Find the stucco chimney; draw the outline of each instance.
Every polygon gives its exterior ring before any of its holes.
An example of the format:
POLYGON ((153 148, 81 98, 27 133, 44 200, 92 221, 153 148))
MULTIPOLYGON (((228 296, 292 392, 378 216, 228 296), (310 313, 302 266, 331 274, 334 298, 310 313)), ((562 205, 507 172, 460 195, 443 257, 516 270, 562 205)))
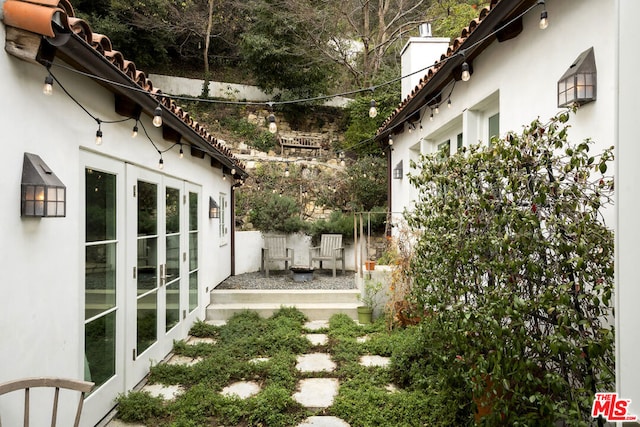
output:
POLYGON ((431 26, 428 22, 419 26, 419 31, 420 37, 411 37, 403 49, 401 55, 401 60, 402 76, 406 76, 419 70, 425 70, 404 78, 401 83, 402 99, 405 99, 418 84, 421 78, 423 78, 427 72, 425 68, 433 64, 440 59, 440 55, 445 54, 449 44, 449 38, 442 38, 432 37, 431 26))

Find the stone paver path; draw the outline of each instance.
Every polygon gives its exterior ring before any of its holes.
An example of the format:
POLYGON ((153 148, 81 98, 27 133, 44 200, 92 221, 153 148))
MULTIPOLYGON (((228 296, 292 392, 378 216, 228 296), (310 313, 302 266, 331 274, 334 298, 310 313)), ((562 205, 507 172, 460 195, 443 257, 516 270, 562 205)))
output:
POLYGON ((205 338, 195 337, 191 336, 187 341, 187 344, 192 345, 201 344, 199 343, 212 344, 216 344, 216 340, 212 338, 204 337, 205 338))
POLYGON ((296 427, 350 427, 350 425, 341 419, 333 416, 313 416, 308 418, 302 423, 296 427))
POLYGON ((311 378, 302 380, 298 384, 298 391, 293 395, 293 399, 302 405, 308 408, 317 409, 327 408, 333 404, 334 399, 338 392, 339 383, 338 379, 332 378, 311 378))
POLYGON ((232 384, 224 388, 221 392, 222 395, 229 396, 235 395, 242 399, 245 399, 259 393, 261 389, 259 385, 255 382, 251 381, 240 381, 232 384))
POLYGON ((313 353, 309 354, 297 355, 297 360, 296 369, 302 372, 333 372, 336 368, 336 363, 332 361, 330 355, 326 353, 313 353))
POLYGON ((315 346, 319 346, 326 345, 328 342, 328 338, 326 334, 307 334, 306 337, 311 343, 311 344, 315 346))
POLYGON ((384 357, 376 355, 365 355, 360 358, 360 364, 364 366, 371 367, 373 366, 378 367, 387 367, 390 362, 390 357, 384 357))
POLYGON ((269 361, 271 359, 268 357, 257 357, 259 358, 255 358, 248 361, 251 363, 255 363, 254 364, 260 363, 264 363, 269 361))
POLYGON ((329 322, 325 320, 317 320, 316 321, 312 321, 306 322, 303 327, 311 331, 315 331, 329 327, 329 322))
POLYGON ((194 365, 202 360, 202 358, 193 358, 185 356, 179 355, 173 355, 166 363, 169 365, 181 365, 190 366, 194 365))
POLYGON ((142 388, 142 392, 143 391, 149 392, 152 396, 164 398, 162 399, 166 400, 172 400, 184 392, 183 387, 178 385, 173 385, 167 386, 159 384, 147 384, 142 388))

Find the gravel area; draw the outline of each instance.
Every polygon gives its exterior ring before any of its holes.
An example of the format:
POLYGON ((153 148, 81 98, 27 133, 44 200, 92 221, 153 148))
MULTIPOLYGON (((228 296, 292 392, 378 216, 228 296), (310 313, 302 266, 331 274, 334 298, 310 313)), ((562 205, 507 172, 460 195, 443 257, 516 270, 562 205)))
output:
POLYGON ((247 273, 229 277, 215 288, 217 289, 356 289, 355 272, 351 271, 346 271, 344 275, 340 272, 337 273, 337 277, 333 278, 331 270, 319 270, 315 269, 313 280, 305 282, 294 282, 291 271, 270 271, 270 278, 264 277, 264 273, 259 272, 247 273))

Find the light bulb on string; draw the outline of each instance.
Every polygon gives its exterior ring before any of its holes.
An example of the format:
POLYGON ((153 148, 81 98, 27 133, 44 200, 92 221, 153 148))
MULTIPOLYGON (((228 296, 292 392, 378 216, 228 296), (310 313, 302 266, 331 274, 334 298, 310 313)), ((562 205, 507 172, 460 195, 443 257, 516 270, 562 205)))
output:
POLYGON ((431 110, 430 117, 430 121, 433 121, 434 115, 433 110, 431 110))
POLYGON ((163 170, 164 168, 164 162, 162 157, 161 155, 158 163, 158 169, 163 170))
POLYGON ((470 80, 471 75, 470 74, 470 69, 469 65, 466 61, 462 64, 462 68, 461 79, 466 82, 470 80))
POLYGON ((43 94, 47 96, 51 96, 53 93, 53 78, 50 74, 45 77, 43 89, 43 94))
POLYGON ((98 124, 98 128, 96 132, 95 143, 98 147, 99 146, 102 144, 103 140, 102 141, 103 134, 101 130, 101 121, 100 119, 96 119, 96 120, 98 124))
POLYGON ((439 107, 437 104, 434 109, 434 112, 436 115, 439 114, 439 107))
POLYGON ((154 112, 154 116, 152 122, 155 127, 161 127, 163 122, 162 117, 162 109, 160 105, 160 104, 155 108, 154 112))
POLYGON ((226 175, 223 171, 222 177, 223 181, 226 181, 226 175))
POLYGON ((539 27, 542 31, 543 30, 547 28, 549 24, 548 19, 548 14, 546 9, 545 2, 544 0, 541 0, 537 3, 543 6, 543 10, 540 15, 539 27))
POLYGON ((184 153, 182 144, 180 144, 179 154, 179 158, 182 159, 184 157, 184 153))
POLYGON ((393 146, 394 142, 392 138, 390 136, 388 140, 388 145, 391 146, 393 146))
POLYGON ((138 121, 136 119, 136 122, 133 127, 131 136, 132 138, 136 138, 138 134, 139 129, 137 123, 138 125, 138 121))
POLYGON ((447 108, 451 108, 452 103, 450 98, 447 103, 447 108))
POLYGON ((284 175, 285 177, 289 177, 290 176, 290 172, 288 166, 285 169, 284 175))
POLYGON ((368 113, 370 118, 374 118, 377 116, 378 112, 376 106, 376 102, 373 98, 370 102, 370 106, 369 113, 368 113))

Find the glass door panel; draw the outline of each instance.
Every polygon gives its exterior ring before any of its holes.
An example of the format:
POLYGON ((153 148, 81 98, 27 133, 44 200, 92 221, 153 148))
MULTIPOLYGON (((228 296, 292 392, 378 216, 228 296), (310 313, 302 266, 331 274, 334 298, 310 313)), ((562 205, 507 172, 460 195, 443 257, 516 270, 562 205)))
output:
POLYGON ((165 252, 166 262, 165 273, 166 289, 165 293, 166 297, 165 310, 165 331, 168 331, 178 324, 180 320, 180 243, 181 239, 180 230, 180 189, 174 188, 166 187, 165 228, 165 252))
POLYGON ((141 354, 157 340, 158 318, 157 312, 158 306, 158 289, 159 285, 158 274, 158 188, 157 184, 137 180, 137 187, 137 291, 137 331, 136 350, 137 354, 141 354))
POLYGON ((198 270, 199 266, 198 253, 199 224, 198 219, 199 206, 198 201, 198 193, 189 191, 189 259, 188 263, 189 275, 189 312, 194 311, 198 306, 198 270))

